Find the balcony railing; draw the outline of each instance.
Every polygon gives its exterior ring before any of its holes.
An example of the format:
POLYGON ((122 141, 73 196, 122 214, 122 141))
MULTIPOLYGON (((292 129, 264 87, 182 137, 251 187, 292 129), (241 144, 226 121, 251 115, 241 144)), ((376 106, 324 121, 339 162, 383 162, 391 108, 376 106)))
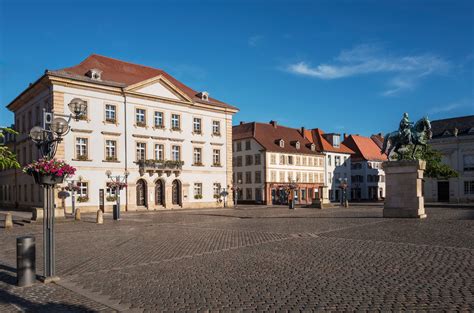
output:
POLYGON ((157 160, 152 159, 148 160, 141 160, 136 162, 139 166, 140 176, 147 172, 152 176, 156 172, 160 177, 164 174, 170 176, 172 172, 177 176, 179 176, 181 172, 184 161, 164 160, 157 160))

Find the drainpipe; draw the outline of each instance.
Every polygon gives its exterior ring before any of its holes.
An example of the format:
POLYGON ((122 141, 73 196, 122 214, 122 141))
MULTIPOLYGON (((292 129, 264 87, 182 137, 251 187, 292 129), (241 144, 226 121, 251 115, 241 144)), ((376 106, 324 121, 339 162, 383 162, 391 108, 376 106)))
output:
MULTIPOLYGON (((124 171, 126 172, 128 169, 128 149, 127 144, 128 140, 127 133, 127 100, 125 92, 123 87, 121 87, 122 97, 123 95, 124 101, 124 137, 125 135, 124 146, 125 153, 124 160, 125 164, 124 171)), ((126 175, 125 180, 125 185, 126 183, 125 192, 125 208, 127 212, 128 210, 128 202, 129 204, 128 195, 128 178, 126 175)))

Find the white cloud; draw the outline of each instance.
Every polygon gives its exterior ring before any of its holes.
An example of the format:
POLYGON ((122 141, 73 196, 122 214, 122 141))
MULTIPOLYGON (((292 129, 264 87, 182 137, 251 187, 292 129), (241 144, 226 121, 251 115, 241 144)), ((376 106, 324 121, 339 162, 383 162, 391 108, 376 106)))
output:
POLYGON ((432 115, 435 115, 443 113, 447 113, 455 110, 461 108, 469 107, 474 108, 474 102, 471 100, 466 99, 462 99, 457 101, 446 104, 433 107, 428 113, 432 115))
POLYGON ((361 45, 349 50, 343 50, 334 60, 331 64, 322 63, 314 67, 305 62, 299 62, 288 65, 287 70, 291 73, 328 80, 337 79, 354 76, 381 73, 386 73, 394 75, 389 82, 389 89, 381 94, 388 96, 395 94, 403 90, 413 89, 418 81, 423 77, 431 74, 444 72, 448 70, 450 66, 449 62, 436 55, 430 54, 399 56, 393 56, 386 53, 378 46, 374 45, 361 45))
POLYGON ((249 37, 248 41, 248 45, 252 47, 256 47, 261 41, 263 38, 263 36, 261 35, 254 35, 250 37, 249 37))

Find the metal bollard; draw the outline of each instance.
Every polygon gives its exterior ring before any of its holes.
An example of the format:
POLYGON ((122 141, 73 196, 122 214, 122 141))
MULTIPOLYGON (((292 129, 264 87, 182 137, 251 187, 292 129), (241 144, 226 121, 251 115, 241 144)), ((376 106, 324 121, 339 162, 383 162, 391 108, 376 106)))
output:
POLYGON ((114 220, 118 220, 119 218, 119 212, 118 207, 115 203, 113 206, 113 218, 114 220))
POLYGON ((36 277, 36 257, 35 236, 25 236, 23 237, 17 237, 17 285, 21 287, 25 287, 34 284, 36 277))

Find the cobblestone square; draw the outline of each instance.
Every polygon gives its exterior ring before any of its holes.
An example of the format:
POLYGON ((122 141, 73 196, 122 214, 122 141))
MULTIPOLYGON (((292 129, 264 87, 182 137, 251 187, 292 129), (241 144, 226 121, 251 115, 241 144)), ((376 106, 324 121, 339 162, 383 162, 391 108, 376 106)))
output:
POLYGON ((95 224, 93 215, 84 215, 82 221, 67 219, 58 221, 56 229, 57 272, 61 279, 56 285, 38 283, 31 287, 21 288, 15 286, 16 249, 15 237, 28 234, 36 236, 37 244, 37 273, 42 273, 42 223, 27 224, 8 230, 0 229, 0 312, 33 311, 37 312, 122 311, 302 311, 389 310, 474 311, 474 209, 427 208, 428 219, 383 219, 381 206, 359 206, 321 210, 298 208, 293 211, 283 207, 241 207, 236 209, 191 210, 124 213, 121 221, 115 222, 106 213, 104 225, 95 224))

